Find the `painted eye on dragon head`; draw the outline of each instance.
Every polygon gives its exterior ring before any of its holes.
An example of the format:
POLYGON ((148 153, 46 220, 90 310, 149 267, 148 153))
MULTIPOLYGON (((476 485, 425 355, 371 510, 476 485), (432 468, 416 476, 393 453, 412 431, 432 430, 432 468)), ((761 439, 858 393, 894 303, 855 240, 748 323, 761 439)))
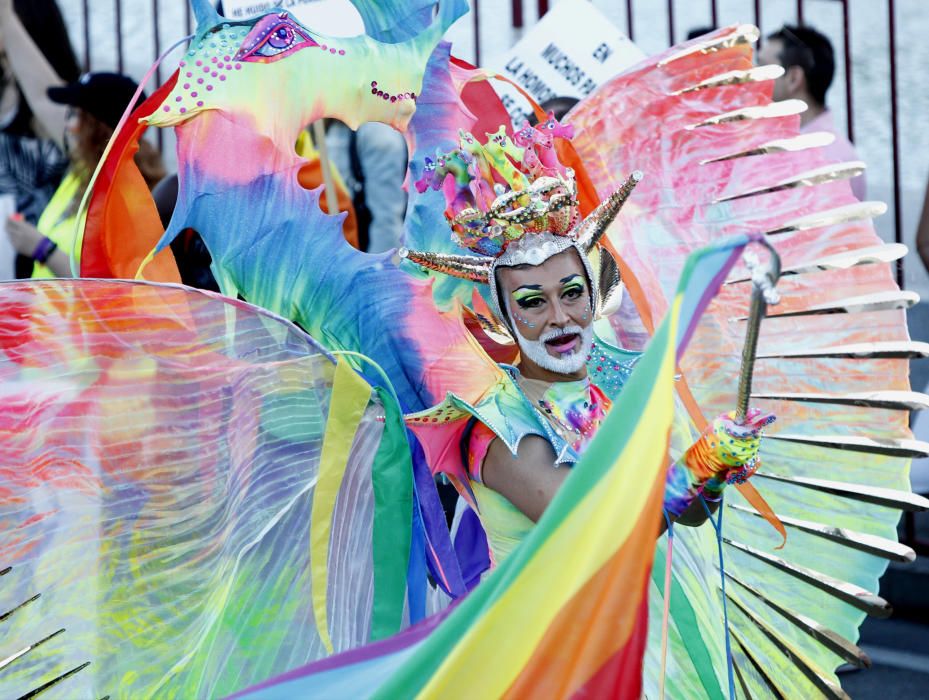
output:
POLYGON ((269 63, 285 57, 301 49, 320 46, 305 30, 284 14, 276 14, 263 17, 253 28, 243 42, 235 58, 240 61, 269 63))

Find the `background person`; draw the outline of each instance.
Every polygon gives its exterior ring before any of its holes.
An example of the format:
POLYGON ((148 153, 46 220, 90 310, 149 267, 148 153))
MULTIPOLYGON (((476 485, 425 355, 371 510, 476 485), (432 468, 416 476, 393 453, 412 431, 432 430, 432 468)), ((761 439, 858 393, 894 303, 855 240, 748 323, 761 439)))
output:
MULTIPOLYGON (((35 224, 59 184, 68 164, 63 148, 64 131, 63 110, 58 106, 49 107, 45 90, 64 81, 78 80, 80 70, 60 11, 54 0, 0 0, 0 194, 13 196, 15 208, 27 223, 35 224)), ((30 276, 33 267, 30 257, 19 255, 16 262, 16 277, 30 276)), ((0 277, 14 273, 12 268, 0 270, 0 277)))
MULTIPOLYGON (((833 81, 835 70, 834 48, 826 36, 809 26, 784 25, 781 29, 769 35, 757 55, 759 65, 774 64, 781 65, 785 70, 785 74, 774 81, 773 100, 801 99, 808 105, 807 111, 801 114, 801 132, 829 132, 835 136, 833 143, 823 148, 828 158, 839 162, 860 160, 854 147, 843 132, 839 131, 834 122, 833 113, 826 107, 826 94, 833 81)), ((866 182, 863 174, 850 180, 853 193, 862 202, 866 197, 866 182)))
POLYGON ((358 226, 359 247, 369 253, 379 253, 401 246, 407 198, 403 185, 407 167, 407 150, 404 136, 391 126, 377 122, 366 122, 354 132, 342 122, 332 119, 326 133, 326 143, 330 160, 343 179, 352 198, 358 226))
MULTIPOLYGON (((47 92, 50 102, 61 106, 66 118, 66 134, 70 163, 68 172, 34 227, 17 214, 8 220, 6 230, 15 249, 36 259, 31 277, 71 276, 70 259, 74 246, 78 211, 81 200, 106 146, 126 107, 131 101, 138 86, 130 77, 113 73, 93 73, 67 85, 49 88, 47 92)), ((141 141, 136 161, 149 187, 153 187, 165 174, 159 153, 147 142, 141 141)), ((74 251, 79 259, 81 251, 74 251)))

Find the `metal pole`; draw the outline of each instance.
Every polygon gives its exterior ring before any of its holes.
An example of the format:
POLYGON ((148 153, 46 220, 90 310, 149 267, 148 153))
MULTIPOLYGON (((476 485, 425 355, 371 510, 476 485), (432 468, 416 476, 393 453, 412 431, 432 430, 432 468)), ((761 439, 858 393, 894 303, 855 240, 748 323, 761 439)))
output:
MULTIPOLYGON (((895 0, 888 0, 889 51, 890 57, 890 85, 893 185, 894 214, 895 234, 894 239, 896 243, 902 243, 902 215, 900 181, 899 132, 897 86, 896 45, 895 16, 895 0)), ((902 290, 904 286, 904 278, 903 257, 897 261, 896 278, 898 285, 902 290)))
POLYGON ((480 31, 479 8, 479 4, 478 0, 473 0, 473 8, 472 12, 473 16, 474 52, 474 66, 480 66, 480 31))
POLYGON ((116 37, 117 59, 117 72, 124 73, 123 39, 122 34, 122 11, 121 0, 115 0, 115 25, 116 37))
POLYGON ((760 48, 763 40, 762 23, 761 0, 754 0, 754 24, 759 30, 760 38, 759 36, 758 48, 760 48))
POLYGON ((674 5, 673 0, 667 0, 669 45, 673 46, 675 43, 674 10, 674 5))
POLYGON ((848 0, 842 0, 843 10, 844 40, 844 55, 846 79, 846 103, 847 125, 847 134, 849 141, 854 141, 853 117, 852 74, 853 69, 851 56, 850 35, 850 17, 849 4, 848 0))
POLYGON ((90 22, 89 11, 89 0, 83 0, 82 6, 83 12, 84 55, 84 71, 89 72, 91 68, 90 64, 91 60, 90 46, 91 42, 90 22))
POLYGON ((766 264, 761 264, 755 254, 746 249, 743 257, 752 276, 752 287, 750 307, 743 350, 737 397, 736 422, 743 425, 748 412, 758 340, 761 322, 766 314, 767 306, 776 304, 780 301, 775 286, 780 276, 781 264, 779 256, 771 245, 763 239, 759 242, 768 249, 769 259, 766 264))
MULTIPOLYGON (((159 24, 159 4, 158 0, 152 0, 153 33, 154 51, 154 55, 156 62, 161 53, 160 31, 159 24)), ((161 84, 161 68, 160 63, 156 68, 155 76, 157 85, 161 84)))
POLYGON ((185 34, 190 36, 193 32, 192 19, 192 12, 190 3, 185 3, 186 7, 186 16, 185 20, 186 26, 186 30, 185 34))
MULTIPOLYGON (((161 49, 159 19, 159 4, 158 0, 152 0, 153 33, 154 49, 154 55, 156 62, 161 55, 161 49)), ((157 139, 159 152, 163 152, 164 148, 164 138, 163 129, 157 129, 157 139)), ((162 82, 161 71, 161 65, 158 64, 155 71, 156 85, 160 86, 162 82)))
POLYGON ((714 28, 718 28, 719 23, 718 12, 718 5, 717 0, 711 0, 711 23, 714 28))
POLYGON ((797 0, 797 22, 799 26, 803 26, 805 24, 804 19, 804 5, 803 0, 797 0))
POLYGON ((626 0, 627 28, 627 33, 630 40, 634 42, 634 32, 633 9, 633 0, 626 0))
MULTIPOLYGON (((524 22, 522 0, 512 0, 511 6, 512 20, 512 27, 518 29, 523 28, 524 22)), ((475 11, 476 13, 476 6, 475 11)))

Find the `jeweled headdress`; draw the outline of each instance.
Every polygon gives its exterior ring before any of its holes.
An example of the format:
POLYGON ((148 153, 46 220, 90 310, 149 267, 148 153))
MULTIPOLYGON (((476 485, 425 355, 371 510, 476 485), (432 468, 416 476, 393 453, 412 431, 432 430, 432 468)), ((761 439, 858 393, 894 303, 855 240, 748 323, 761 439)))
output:
POLYGON ((595 274, 588 254, 596 247, 642 175, 639 171, 633 172, 623 185, 584 219, 579 218, 575 172, 559 162, 555 149, 554 137, 572 138, 573 128, 559 123, 550 113, 548 121, 535 127, 526 124, 510 139, 503 125, 482 144, 472 134, 461 131, 459 147, 449 152, 437 152, 435 160, 426 158, 423 176, 414 184, 419 192, 442 189, 446 199, 445 215, 451 227, 453 241, 475 254, 448 254, 401 249, 400 255, 425 268, 490 285, 492 311, 502 320, 506 321, 497 292, 494 272, 497 267, 523 264, 538 265, 573 246, 577 249, 588 274, 595 313, 601 313, 620 286, 617 264, 605 250, 599 257, 599 270, 595 274))

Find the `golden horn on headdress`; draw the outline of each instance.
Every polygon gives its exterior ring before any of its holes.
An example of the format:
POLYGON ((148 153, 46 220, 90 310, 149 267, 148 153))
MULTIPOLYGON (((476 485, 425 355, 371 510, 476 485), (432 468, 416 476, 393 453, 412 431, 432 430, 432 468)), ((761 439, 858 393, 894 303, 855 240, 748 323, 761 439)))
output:
POLYGON ((632 172, 623 185, 605 200, 579 224, 576 230, 575 239, 579 247, 587 253, 594 248, 606 232, 608 228, 617 215, 635 187, 644 175, 637 170, 632 172))
POLYGON ((400 247, 398 253, 401 258, 408 259, 424 268, 440 272, 445 274, 486 284, 489 280, 490 271, 494 258, 482 256, 449 254, 415 251, 400 247))

